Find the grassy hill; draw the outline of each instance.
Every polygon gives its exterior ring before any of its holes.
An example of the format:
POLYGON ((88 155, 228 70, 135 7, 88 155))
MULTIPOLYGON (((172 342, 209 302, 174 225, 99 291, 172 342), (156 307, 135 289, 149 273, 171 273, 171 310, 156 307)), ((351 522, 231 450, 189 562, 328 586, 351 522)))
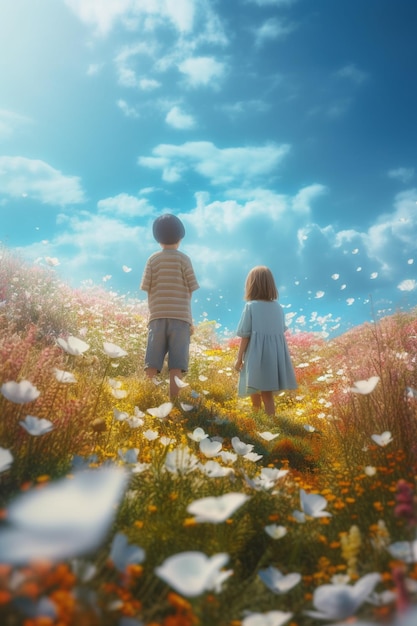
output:
POLYGON ((287 336, 299 387, 276 397, 277 418, 253 412, 247 402, 236 397, 236 371, 232 370, 238 342, 217 337, 214 322, 198 324, 192 339, 190 368, 177 404, 168 403, 167 371, 154 382, 144 379, 143 358, 146 340, 146 312, 143 303, 93 288, 74 290, 59 282, 54 273, 27 264, 5 249, 0 252, 0 494, 3 520, 0 530, 0 620, 5 626, 115 624, 122 626, 276 626, 284 623, 301 626, 340 622, 357 614, 369 623, 392 623, 402 606, 413 606, 417 598, 416 496, 415 492, 417 429, 417 315, 415 310, 361 326, 329 342, 307 332, 287 336))

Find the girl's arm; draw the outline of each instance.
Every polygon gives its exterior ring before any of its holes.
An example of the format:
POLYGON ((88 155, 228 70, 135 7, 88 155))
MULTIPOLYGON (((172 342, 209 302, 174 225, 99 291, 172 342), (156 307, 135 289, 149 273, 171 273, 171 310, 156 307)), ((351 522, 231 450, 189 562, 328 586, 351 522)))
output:
POLYGON ((240 343, 238 353, 234 367, 235 367, 235 370, 239 371, 242 369, 244 358, 245 353, 250 339, 250 337, 242 337, 240 341, 240 343))

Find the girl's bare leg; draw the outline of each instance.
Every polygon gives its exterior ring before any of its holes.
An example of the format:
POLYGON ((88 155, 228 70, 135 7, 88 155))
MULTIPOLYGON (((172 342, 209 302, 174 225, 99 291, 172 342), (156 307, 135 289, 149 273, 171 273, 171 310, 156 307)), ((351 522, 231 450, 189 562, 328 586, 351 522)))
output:
POLYGON ((275 406, 273 392, 271 391, 262 391, 261 393, 261 397, 263 402, 266 414, 270 416, 275 416, 275 406))
POLYGON ((261 394, 259 393, 255 394, 253 394, 249 397, 251 397, 252 406, 255 411, 257 411, 261 409, 261 394))

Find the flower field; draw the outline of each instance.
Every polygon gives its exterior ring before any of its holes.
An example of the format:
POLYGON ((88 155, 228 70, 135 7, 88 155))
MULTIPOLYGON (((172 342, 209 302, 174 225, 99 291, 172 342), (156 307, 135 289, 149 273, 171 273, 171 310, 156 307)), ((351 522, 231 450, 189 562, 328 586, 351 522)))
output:
POLYGON ((416 624, 417 595, 417 502, 415 478, 417 466, 417 312, 401 313, 356 328, 330 341, 308 333, 287 334, 299 388, 276 396, 276 419, 252 411, 249 402, 237 398, 234 365, 238 342, 217 336, 215 322, 199 323, 192 338, 190 368, 176 404, 168 402, 167 371, 154 381, 147 381, 142 370, 146 338, 146 309, 143 303, 92 287, 76 291, 59 282, 53 272, 26 265, 6 249, 1 250, 0 274, 0 623, 5 626, 282 626, 317 626, 323 624, 416 624))

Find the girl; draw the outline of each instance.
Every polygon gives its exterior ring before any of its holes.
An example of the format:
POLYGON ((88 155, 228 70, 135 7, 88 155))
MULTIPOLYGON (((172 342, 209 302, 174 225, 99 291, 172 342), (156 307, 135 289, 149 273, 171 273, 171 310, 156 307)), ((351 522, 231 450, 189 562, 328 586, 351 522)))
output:
POLYGON ((241 338, 239 349, 235 365, 235 369, 240 372, 238 390, 239 397, 250 395, 254 411, 261 409, 263 401, 265 412, 271 416, 275 416, 274 392, 286 389, 296 389, 297 385, 294 371, 284 333, 286 329, 283 311, 281 305, 277 302, 278 292, 271 270, 264 266, 256 266, 248 274, 245 285, 245 298, 247 302, 244 308, 236 334, 241 338))

